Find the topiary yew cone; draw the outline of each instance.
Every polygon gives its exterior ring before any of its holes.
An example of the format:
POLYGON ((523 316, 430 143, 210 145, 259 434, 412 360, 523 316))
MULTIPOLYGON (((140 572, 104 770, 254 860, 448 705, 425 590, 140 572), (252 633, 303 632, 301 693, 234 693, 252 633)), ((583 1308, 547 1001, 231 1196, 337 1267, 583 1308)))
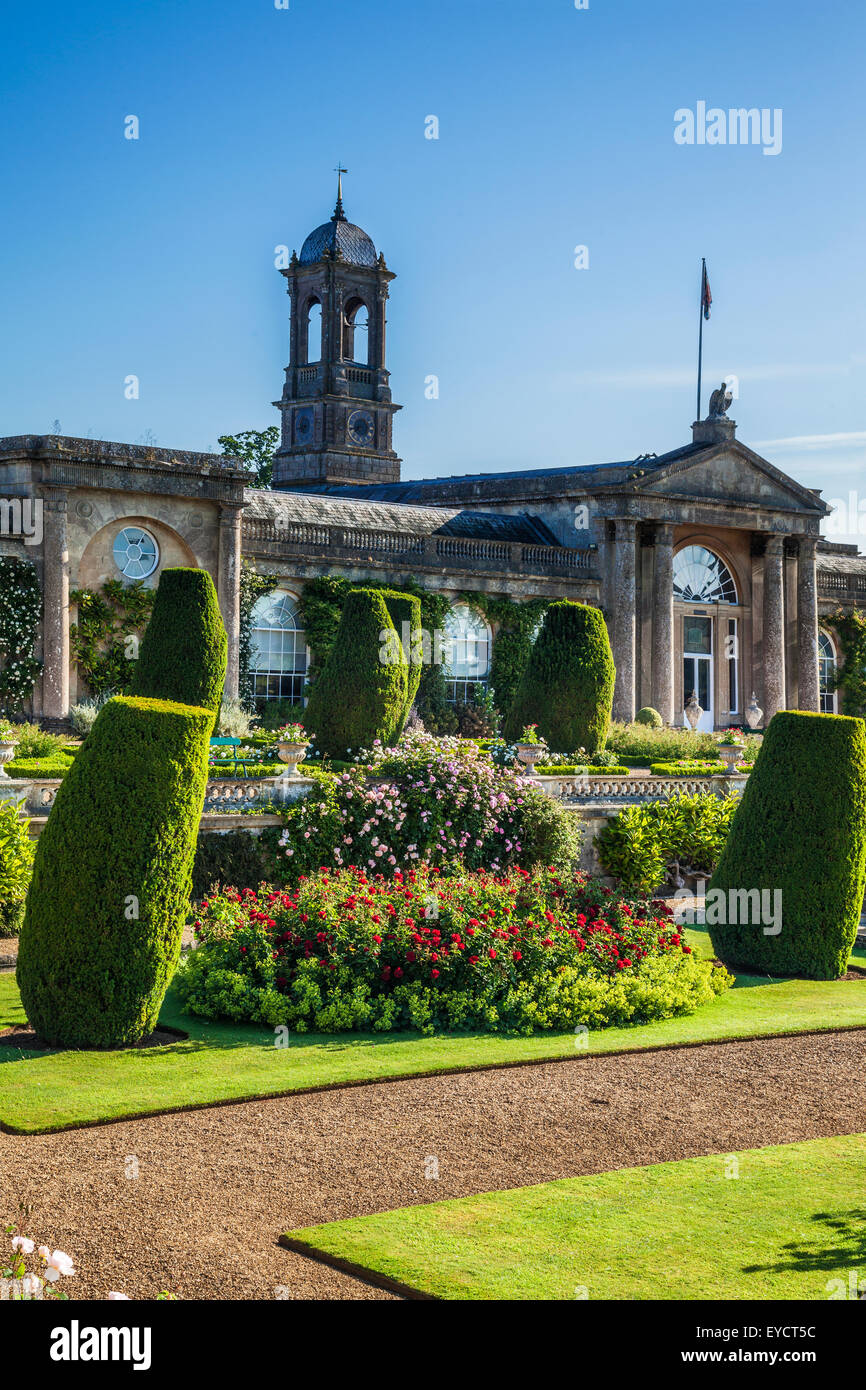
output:
POLYGON ((132 1045, 154 1030, 165 992, 179 959, 182 930, 188 907, 193 859, 207 780, 207 749, 213 717, 209 709, 134 697, 118 697, 107 703, 63 782, 38 845, 20 940, 17 977, 27 1017, 38 1036, 55 1047, 106 1048, 132 1045))
POLYGON ((534 644, 505 723, 505 736, 510 742, 518 739, 524 726, 534 724, 551 749, 568 753, 582 747, 590 754, 604 747, 609 729, 615 672, 606 625, 599 609, 565 599, 547 607, 541 630, 534 644))
POLYGON ((207 571, 191 568, 168 568, 162 572, 150 621, 143 637, 132 683, 132 695, 169 700, 212 710, 215 720, 221 705, 227 665, 227 639, 213 582, 207 571))
POLYGON ((845 972, 856 936, 866 884, 866 724, 860 719, 801 712, 781 712, 772 719, 706 896, 706 919, 715 952, 724 962, 762 973, 834 980, 845 972), (781 930, 773 918, 778 905, 781 930))
POLYGON ((407 660, 381 591, 373 589, 350 590, 343 605, 339 627, 325 665, 315 677, 304 718, 305 727, 315 734, 318 749, 336 759, 371 747, 376 739, 390 744, 405 715, 409 689, 407 660))

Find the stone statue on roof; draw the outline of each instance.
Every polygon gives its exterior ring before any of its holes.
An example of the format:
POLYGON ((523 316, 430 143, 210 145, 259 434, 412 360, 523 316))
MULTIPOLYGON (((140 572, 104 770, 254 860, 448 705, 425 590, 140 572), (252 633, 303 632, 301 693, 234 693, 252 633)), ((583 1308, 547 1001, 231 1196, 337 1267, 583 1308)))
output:
POLYGON ((734 396, 724 380, 720 387, 711 393, 709 408, 709 418, 725 418, 734 396))

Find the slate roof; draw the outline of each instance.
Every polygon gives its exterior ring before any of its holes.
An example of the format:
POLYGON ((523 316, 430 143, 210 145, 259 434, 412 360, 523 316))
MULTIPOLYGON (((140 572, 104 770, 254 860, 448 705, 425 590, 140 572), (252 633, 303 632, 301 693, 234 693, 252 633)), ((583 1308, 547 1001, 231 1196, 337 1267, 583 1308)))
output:
POLYGON ((272 521, 278 516, 287 517, 292 521, 404 532, 419 535, 439 534, 557 546, 559 542, 541 519, 526 513, 515 515, 469 511, 458 508, 390 504, 369 498, 376 488, 358 488, 353 491, 351 500, 324 495, 307 489, 299 493, 253 489, 245 489, 245 520, 272 521))
POLYGON ((344 260, 353 265, 375 267, 377 263, 377 253, 372 239, 358 226, 335 216, 328 222, 315 229, 305 240, 299 258, 300 264, 313 264, 322 259, 324 253, 339 250, 344 260))
POLYGON ((677 460, 707 452, 711 446, 704 444, 690 444, 658 456, 599 464, 577 465, 553 468, 509 470, 495 470, 483 473, 446 476, 367 486, 361 485, 310 484, 308 490, 332 497, 357 498, 364 496, 376 501, 398 503, 430 502, 438 490, 455 486, 548 479, 554 481, 572 476, 589 490, 595 485, 614 485, 626 481, 639 469, 650 472, 677 460))

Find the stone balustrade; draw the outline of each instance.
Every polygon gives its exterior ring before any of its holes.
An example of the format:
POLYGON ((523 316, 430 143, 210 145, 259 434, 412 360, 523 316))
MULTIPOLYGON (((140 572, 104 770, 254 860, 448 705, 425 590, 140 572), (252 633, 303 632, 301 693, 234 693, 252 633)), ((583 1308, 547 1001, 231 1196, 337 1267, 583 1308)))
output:
POLYGON ((597 556, 595 550, 438 534, 426 535, 395 530, 290 521, 281 526, 271 519, 246 518, 243 523, 244 548, 264 557, 281 555, 287 551, 312 558, 326 558, 334 565, 363 557, 365 562, 386 564, 400 560, 441 571, 443 564, 456 571, 481 571, 519 574, 566 575, 591 580, 596 578, 597 556))

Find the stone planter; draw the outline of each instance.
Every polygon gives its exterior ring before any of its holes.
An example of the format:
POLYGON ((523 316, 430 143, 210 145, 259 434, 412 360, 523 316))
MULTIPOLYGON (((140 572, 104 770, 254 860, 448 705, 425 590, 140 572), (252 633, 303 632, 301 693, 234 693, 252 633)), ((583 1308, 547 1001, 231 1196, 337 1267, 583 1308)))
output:
POLYGON ((725 763, 727 775, 734 775, 737 763, 742 760, 745 750, 743 745, 723 744, 718 744, 718 752, 723 762, 725 763))
POLYGON ((304 760, 306 750, 309 745, 308 741, 296 742, 287 742, 281 741, 278 745, 278 758, 287 765, 287 770, 284 775, 288 778, 296 778, 300 776, 297 769, 299 764, 304 760))
POLYGON ((7 778, 4 765, 14 758, 15 750, 18 745, 17 741, 0 741, 0 779, 7 778))
POLYGON ((538 744, 531 744, 518 742, 515 746, 519 761, 527 767, 529 774, 533 772, 535 765, 543 754, 544 750, 544 745, 538 744))

